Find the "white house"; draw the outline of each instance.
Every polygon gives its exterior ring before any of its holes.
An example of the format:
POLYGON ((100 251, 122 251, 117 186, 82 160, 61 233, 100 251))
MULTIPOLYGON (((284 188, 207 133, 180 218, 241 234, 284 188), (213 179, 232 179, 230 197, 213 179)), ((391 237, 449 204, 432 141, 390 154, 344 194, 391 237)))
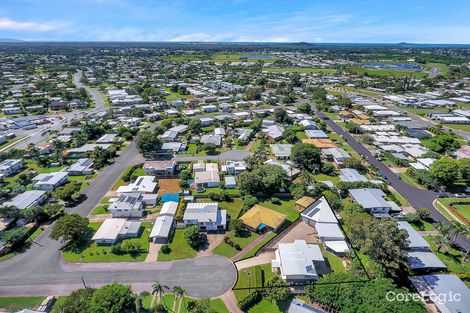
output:
POLYGON ((223 172, 227 174, 236 175, 240 174, 241 172, 246 171, 246 162, 244 161, 232 161, 228 160, 230 161, 226 161, 224 165, 221 166, 223 172))
POLYGON ((68 182, 68 173, 64 171, 63 171, 58 172, 44 173, 39 174, 32 179, 36 188, 47 191, 53 191, 58 187, 68 182))
POLYGON ((111 219, 108 219, 103 222, 97 231, 91 239, 98 244, 112 244, 116 243, 119 239, 133 238, 138 237, 140 232, 141 226, 141 222, 127 221, 126 219, 115 218, 111 219))
POLYGON ((320 275, 329 272, 324 258, 318 245, 308 244, 303 240, 296 240, 292 243, 280 243, 277 250, 275 252, 276 259, 271 262, 273 270, 279 273, 286 282, 293 285, 310 283, 316 281, 320 275))
POLYGON ((167 242, 173 228, 174 224, 174 217, 171 215, 166 215, 162 216, 158 216, 154 224, 149 237, 152 242, 157 243, 165 243, 167 242))
POLYGON ((198 225, 202 231, 211 231, 226 230, 227 214, 226 210, 219 210, 218 203, 188 203, 183 217, 183 223, 187 226, 194 225, 198 225))
POLYGON ((130 183, 129 185, 125 186, 121 186, 117 189, 116 193, 118 194, 127 193, 132 193, 136 192, 144 194, 149 194, 153 193, 156 188, 157 184, 155 181, 155 177, 153 176, 139 176, 134 183, 130 183))
POLYGON ((119 196, 119 198, 110 205, 107 210, 111 213, 113 217, 142 217, 145 205, 142 200, 143 196, 139 193, 124 193, 119 196))
POLYGON ((64 171, 68 172, 70 176, 79 175, 89 175, 93 174, 94 170, 93 169, 93 163, 94 163, 93 159, 89 158, 81 158, 64 170, 64 171))
POLYGON ((46 196, 46 191, 40 190, 28 190, 30 191, 26 191, 21 194, 19 194, 9 201, 3 203, 2 205, 5 206, 14 206, 21 210, 29 208, 35 206, 40 205, 45 202, 46 196))
POLYGON ((6 177, 10 176, 17 173, 18 172, 24 167, 23 163, 21 159, 7 159, 1 162, 0 163, 0 174, 2 174, 6 177))
POLYGON ((162 176, 173 175, 175 172, 176 164, 177 164, 176 160, 161 160, 157 161, 146 161, 143 166, 143 169, 146 174, 151 175, 162 176))
POLYGON ((363 188, 361 189, 350 189, 349 192, 352 198, 366 210, 375 216, 379 217, 384 216, 388 216, 390 211, 392 208, 392 204, 384 199, 385 194, 382 190, 378 189, 370 188, 363 188))

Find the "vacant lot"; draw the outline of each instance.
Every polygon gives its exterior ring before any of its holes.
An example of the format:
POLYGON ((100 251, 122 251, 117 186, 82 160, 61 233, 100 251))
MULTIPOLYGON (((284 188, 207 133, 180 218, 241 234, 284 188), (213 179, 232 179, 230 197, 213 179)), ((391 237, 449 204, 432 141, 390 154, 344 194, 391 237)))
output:
POLYGON ((159 189, 158 190, 158 195, 161 195, 167 193, 178 193, 180 189, 179 185, 180 179, 159 179, 158 182, 159 189))

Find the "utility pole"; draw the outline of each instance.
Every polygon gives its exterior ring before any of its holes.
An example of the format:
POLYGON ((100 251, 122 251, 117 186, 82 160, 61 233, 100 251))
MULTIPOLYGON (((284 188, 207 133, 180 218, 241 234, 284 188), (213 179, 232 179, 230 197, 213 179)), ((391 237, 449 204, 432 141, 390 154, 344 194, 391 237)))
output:
POLYGON ((84 286, 84 288, 87 288, 87 286, 84 279, 82 274, 81 273, 80 277, 84 286))

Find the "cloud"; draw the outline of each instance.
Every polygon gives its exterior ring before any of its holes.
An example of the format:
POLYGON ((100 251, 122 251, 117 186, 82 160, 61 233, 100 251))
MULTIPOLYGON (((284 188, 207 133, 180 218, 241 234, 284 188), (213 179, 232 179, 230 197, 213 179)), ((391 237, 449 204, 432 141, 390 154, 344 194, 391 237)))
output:
POLYGON ((24 31, 45 32, 59 30, 64 27, 64 24, 51 22, 45 23, 36 22, 22 21, 17 21, 7 18, 2 18, 0 21, 0 29, 16 31, 24 31))

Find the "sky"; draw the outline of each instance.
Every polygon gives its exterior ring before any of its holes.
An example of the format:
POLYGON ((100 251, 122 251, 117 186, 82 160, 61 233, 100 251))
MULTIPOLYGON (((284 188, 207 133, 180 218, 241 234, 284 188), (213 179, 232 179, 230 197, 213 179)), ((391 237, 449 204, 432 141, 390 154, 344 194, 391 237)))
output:
POLYGON ((464 0, 318 0, 220 0, 216 1, 196 0, 0 0, 0 38, 8 38, 39 41, 170 41, 239 42, 302 42, 357 43, 396 43, 400 42, 421 43, 470 43, 470 0, 464 0))

